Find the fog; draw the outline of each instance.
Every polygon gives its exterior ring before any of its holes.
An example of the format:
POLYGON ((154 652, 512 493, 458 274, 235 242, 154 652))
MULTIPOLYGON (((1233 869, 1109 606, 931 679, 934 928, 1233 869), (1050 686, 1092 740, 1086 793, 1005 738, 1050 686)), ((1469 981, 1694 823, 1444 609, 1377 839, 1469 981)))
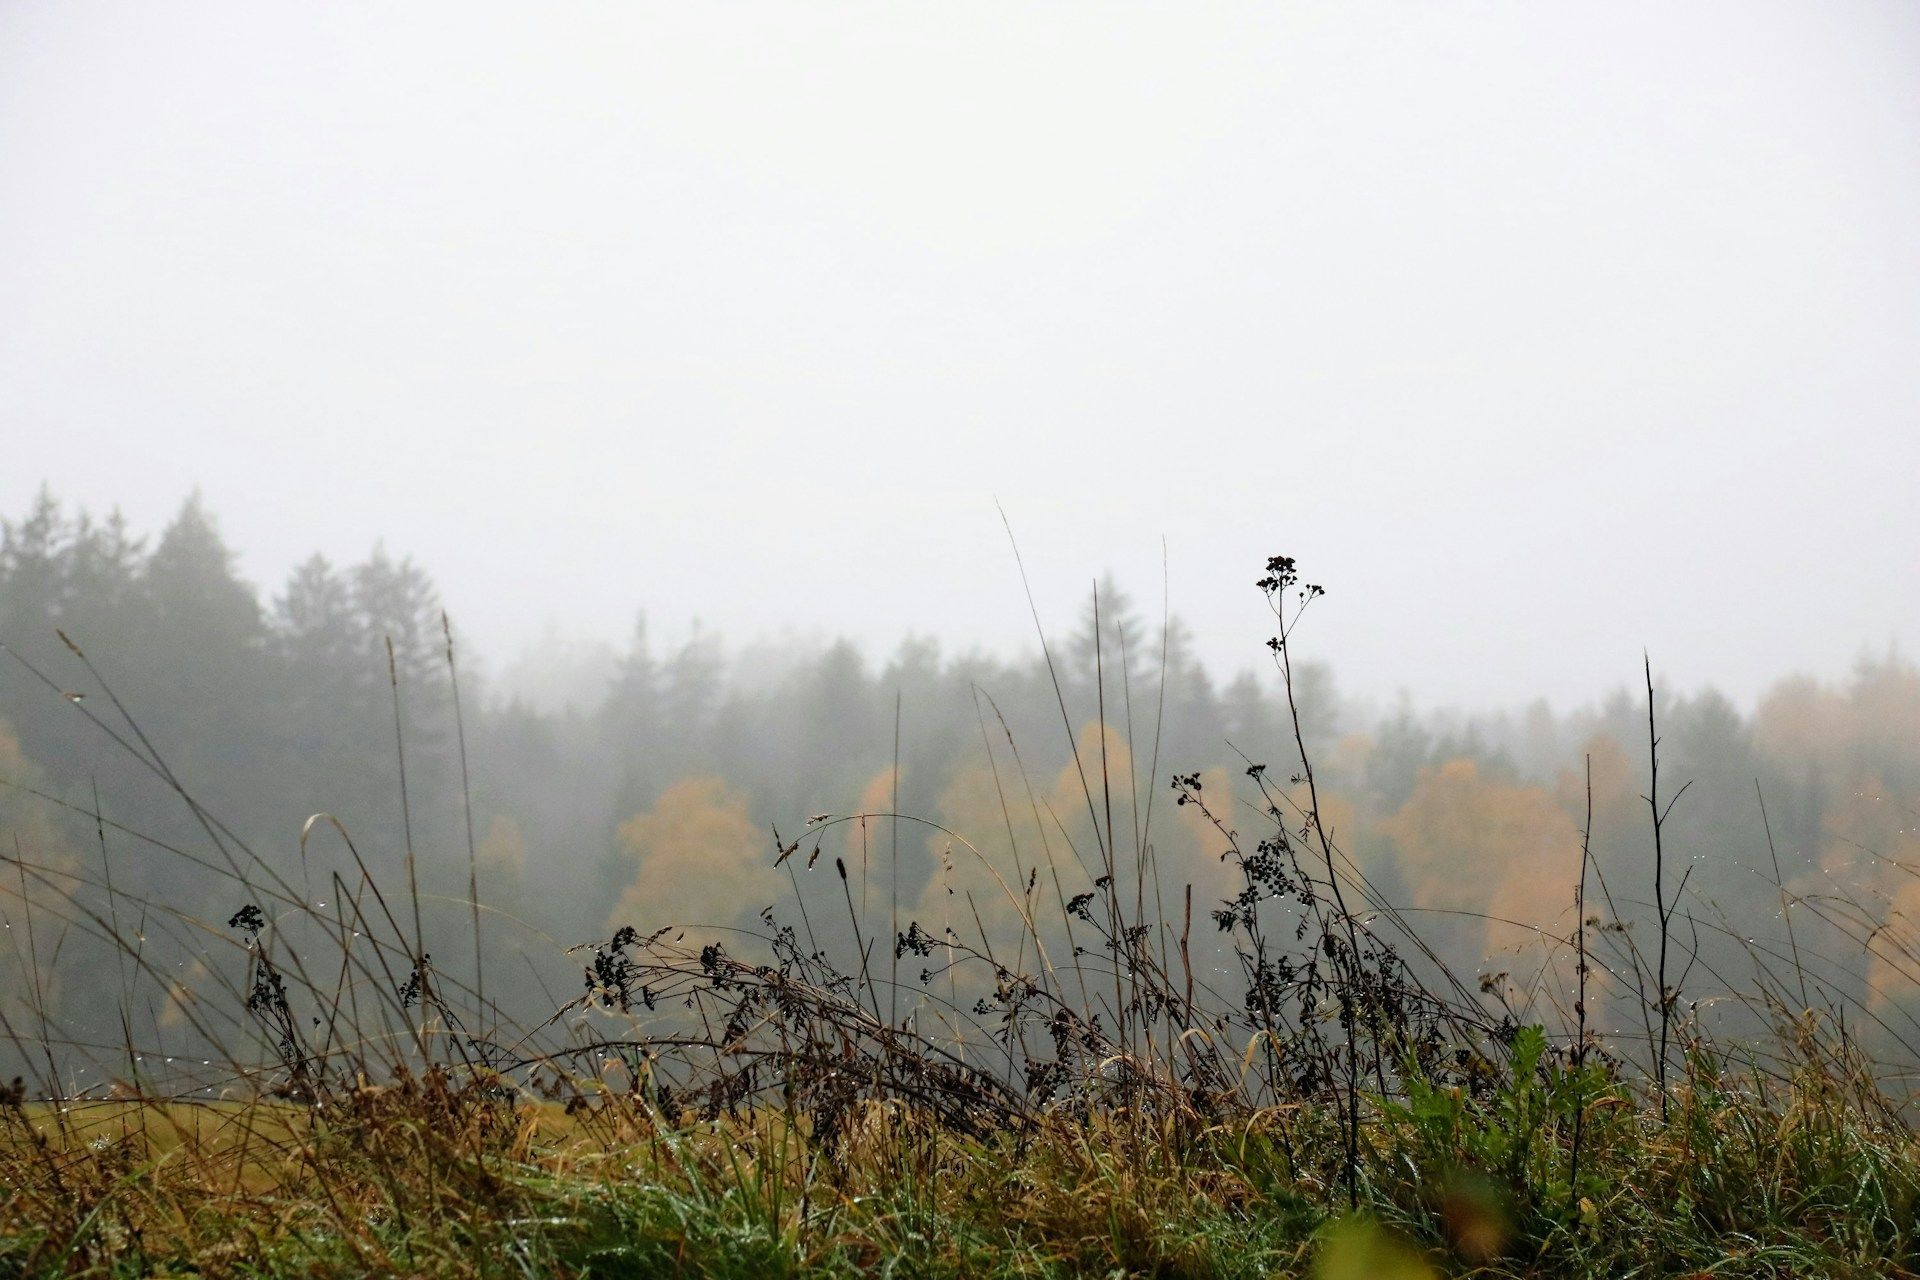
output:
POLYGON ((1265 982, 1234 930, 1301 939, 1322 885, 1502 1019, 1566 1023, 1576 934, 1598 945, 1593 1015, 1609 1032, 1648 1024, 1646 939, 1685 923, 1690 1018, 1745 1034, 1791 958, 1796 1000, 1851 1012, 1866 1037, 1920 1056, 1920 665, 1920 521, 1920 15, 1898 7, 1479 8, 199 7, 179 11, 13 3, 0 22, 0 753, 1 985, 71 1028, 54 1074, 77 1090, 108 1087, 90 1046, 127 1036, 214 1067, 203 1012, 247 1024, 246 972, 267 935, 324 970, 381 929, 351 913, 404 883, 411 925, 385 931, 411 966, 372 982, 405 1012, 431 981, 470 982, 495 1012, 541 1024, 597 980, 582 964, 667 929, 776 949, 799 935, 849 973, 884 960, 891 1007, 938 944, 1080 958, 1093 936, 1177 946, 1229 1009, 1265 982), (1266 645, 1305 582, 1329 588, 1276 650, 1266 645), (1304 576, 1272 596, 1254 585, 1278 553, 1304 576), (146 977, 100 981, 131 949, 146 977), (1295 857, 1311 825, 1321 870, 1295 857))
POLYGON ((1349 695, 1469 708, 1587 701, 1633 677, 1643 645, 1680 688, 1715 685, 1749 708, 1786 671, 1842 678, 1861 651, 1920 634, 1915 476, 1920 464, 1920 13, 1898 4, 1540 7, 1238 6, 124 6, 16 1, 0 9, 0 511, 25 513, 38 489, 158 531, 197 486, 263 596, 315 549, 354 564, 377 542, 428 567, 476 655, 540 692, 543 653, 623 651, 638 613, 671 645, 702 627, 735 645, 848 636, 877 668, 910 633, 1006 659, 1032 653, 1032 628, 1000 509, 1016 531, 1044 617, 1069 626, 1094 575, 1110 571, 1156 616, 1163 571, 1200 661, 1223 677, 1258 660, 1265 619, 1249 581, 1267 554, 1290 553, 1334 589, 1314 643, 1349 695))
POLYGON ((1365 909, 1522 1020, 1565 1011, 1576 878, 1588 868, 1605 899, 1604 1025, 1631 1033, 1649 977, 1637 944, 1659 920, 1648 901, 1650 794, 1667 806, 1666 855, 1683 879, 1692 998, 1724 1032, 1758 1029, 1741 985, 1777 981, 1767 964, 1812 954, 1820 998, 1856 1011, 1888 1047, 1920 1045, 1920 824, 1920 667, 1897 652, 1870 653, 1838 680, 1783 675, 1747 712, 1716 691, 1678 689, 1666 675, 1559 714, 1548 705, 1466 716, 1349 695, 1322 640, 1340 602, 1245 588, 1255 605, 1286 608, 1284 659, 1248 636, 1268 670, 1219 680, 1201 663, 1191 632, 1108 580, 1054 631, 1045 655, 1004 661, 911 638, 871 661, 849 642, 744 645, 707 630, 673 641, 639 626, 609 654, 560 643, 514 678, 546 684, 546 706, 460 661, 430 574, 383 551, 349 564, 307 559, 268 597, 234 575, 234 551, 203 501, 145 530, 45 495, 0 521, 0 827, 14 881, 0 887, 0 984, 75 1027, 58 1071, 75 1089, 102 1086, 103 1063, 88 1056, 129 989, 98 980, 126 946, 158 982, 138 1025, 144 1042, 211 1065, 197 1011, 233 979, 234 936, 263 898, 287 916, 273 927, 311 958, 371 922, 340 917, 383 882, 415 903, 417 947, 515 1017, 545 1018, 581 977, 581 949, 670 932, 760 946, 800 916, 812 948, 855 958, 887 938, 892 967, 964 928, 989 948, 1014 937, 1074 957, 1095 896, 1118 884, 1230 1002, 1240 980, 1229 928, 1250 900, 1236 829, 1287 828, 1307 812, 1365 909), (36 986, 35 913, 78 929, 51 981, 36 986), (1049 897, 1058 918, 1030 925, 1049 897))

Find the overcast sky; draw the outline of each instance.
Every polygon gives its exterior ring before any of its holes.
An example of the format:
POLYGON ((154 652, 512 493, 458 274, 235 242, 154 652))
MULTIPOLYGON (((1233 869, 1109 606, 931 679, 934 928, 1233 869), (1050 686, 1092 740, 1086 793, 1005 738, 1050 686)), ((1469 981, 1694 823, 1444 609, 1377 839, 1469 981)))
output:
POLYGON ((1748 696, 1789 668, 1841 674, 1864 646, 1920 638, 1920 7, 1908 4, 1362 5, 311 4, 174 5, 11 0, 0 6, 0 510, 17 515, 39 485, 153 529, 198 485, 264 588, 311 550, 351 561, 379 538, 425 563, 476 644, 503 665, 544 628, 620 640, 641 607, 669 639, 696 618, 732 637, 845 632, 879 656, 909 631, 1016 653, 1031 627, 995 499, 1014 521, 1045 615, 1064 630, 1090 577, 1107 569, 1157 607, 1164 536, 1175 606, 1221 669, 1256 663, 1265 631, 1253 581, 1266 554, 1290 552, 1332 592, 1305 647, 1357 693, 1469 705, 1580 701, 1635 677, 1643 644, 1676 682, 1748 696))

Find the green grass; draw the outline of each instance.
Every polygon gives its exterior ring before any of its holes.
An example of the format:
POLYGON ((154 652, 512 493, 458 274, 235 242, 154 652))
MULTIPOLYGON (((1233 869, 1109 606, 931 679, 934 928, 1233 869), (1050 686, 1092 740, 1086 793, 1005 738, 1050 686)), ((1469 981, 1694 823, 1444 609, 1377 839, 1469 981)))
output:
POLYGON ((1109 1276, 1903 1276, 1920 1274, 1920 1143, 1863 1088, 1810 1061, 1785 1074, 1741 1072, 1698 1052, 1672 1092, 1670 1117, 1615 1083, 1587 1090, 1545 1059, 1483 1097, 1415 1084, 1403 1098, 1370 1100, 1356 1214, 1344 1190, 1338 1109, 1296 1105, 1203 1125, 1192 1114, 1061 1116, 1034 1130, 964 1139, 903 1108, 874 1104, 828 1153, 805 1140, 804 1124, 769 1110, 716 1121, 670 1120, 628 1094, 600 1094, 570 1108, 461 1090, 373 1089, 331 1121, 284 1102, 204 1107, 135 1102, 8 1109, 0 1168, 10 1193, 0 1214, 0 1274, 307 1276, 1109 1276), (1582 1170, 1570 1181, 1570 1120, 1584 1107, 1582 1170))

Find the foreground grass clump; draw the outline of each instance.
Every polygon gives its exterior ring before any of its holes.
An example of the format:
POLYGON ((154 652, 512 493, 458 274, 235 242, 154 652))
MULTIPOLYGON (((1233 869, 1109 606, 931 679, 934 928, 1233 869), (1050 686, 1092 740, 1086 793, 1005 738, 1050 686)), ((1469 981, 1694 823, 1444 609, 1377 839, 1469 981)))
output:
POLYGON ((1403 1101, 1368 1099, 1358 1184, 1345 1188, 1339 1107, 1278 1107, 1213 1122, 1149 1106, 1054 1118, 1019 1130, 966 1138, 902 1105, 867 1104, 828 1147, 808 1139, 805 1122, 765 1107, 709 1119, 665 1115, 639 1091, 577 1090, 561 1105, 475 1081, 455 1088, 446 1074, 356 1092, 329 1109, 274 1102, 193 1105, 133 1099, 66 1106, 10 1103, 0 1153, 0 1274, 798 1276, 885 1273, 932 1276, 1327 1276, 1920 1275, 1920 1143, 1855 1084, 1810 1061, 1786 1073, 1740 1073, 1699 1052, 1675 1087, 1669 1114, 1613 1085, 1585 1099, 1580 1170, 1571 1176, 1572 1073, 1522 1049, 1523 1076, 1483 1095, 1414 1086, 1403 1101))

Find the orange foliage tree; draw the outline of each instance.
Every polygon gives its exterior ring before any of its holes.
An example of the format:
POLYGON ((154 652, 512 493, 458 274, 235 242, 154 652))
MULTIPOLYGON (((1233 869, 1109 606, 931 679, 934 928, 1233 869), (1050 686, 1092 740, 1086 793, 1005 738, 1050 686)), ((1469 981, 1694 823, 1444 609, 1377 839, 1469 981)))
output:
POLYGON ((665 789, 651 810, 622 823, 617 833, 621 850, 637 862, 636 873, 609 917, 609 925, 633 924, 643 930, 668 924, 729 925, 777 900, 784 882, 774 870, 771 838, 748 817, 746 798, 716 777, 684 779, 665 789))
POLYGON ((1381 827, 1394 847, 1415 907, 1438 912, 1461 913, 1440 930, 1474 947, 1474 956, 1542 941, 1542 933, 1565 934, 1581 846, 1578 827, 1546 788, 1487 778, 1471 759, 1456 759, 1422 772, 1411 796, 1381 827))

